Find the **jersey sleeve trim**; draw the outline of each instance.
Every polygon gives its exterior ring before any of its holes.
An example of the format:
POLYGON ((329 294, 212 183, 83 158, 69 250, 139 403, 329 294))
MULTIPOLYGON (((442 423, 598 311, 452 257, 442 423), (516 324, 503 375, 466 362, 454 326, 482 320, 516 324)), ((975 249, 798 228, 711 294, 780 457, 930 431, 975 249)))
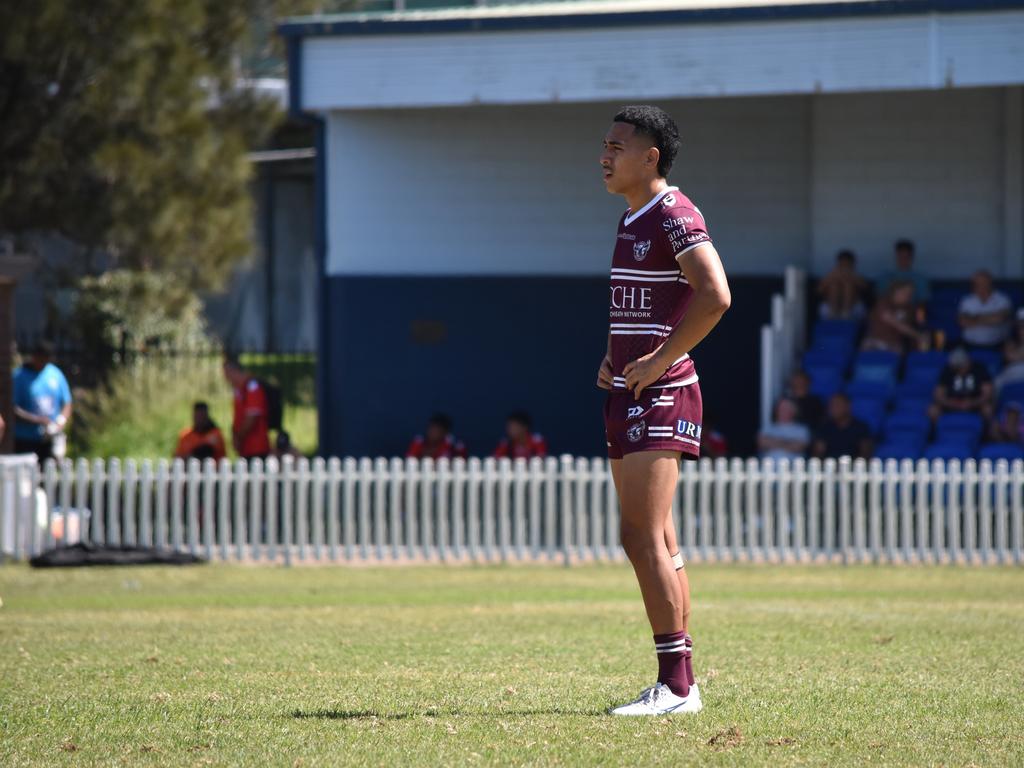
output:
POLYGON ((683 249, 676 254, 675 253, 675 258, 677 259, 686 253, 693 249, 706 244, 711 244, 712 242, 710 238, 695 243, 683 249))

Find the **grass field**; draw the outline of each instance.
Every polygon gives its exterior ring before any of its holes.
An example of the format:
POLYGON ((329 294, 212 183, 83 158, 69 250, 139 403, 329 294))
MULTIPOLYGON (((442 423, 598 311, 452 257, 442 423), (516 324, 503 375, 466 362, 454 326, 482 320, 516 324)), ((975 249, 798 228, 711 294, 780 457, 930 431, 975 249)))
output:
POLYGON ((651 641, 631 573, 625 566, 545 567, 270 568, 217 566, 36 572, 11 564, 0 568, 0 765, 573 765, 1024 765, 1024 569, 695 566, 695 665, 706 703, 702 715, 643 720, 611 718, 602 713, 653 681, 651 641))

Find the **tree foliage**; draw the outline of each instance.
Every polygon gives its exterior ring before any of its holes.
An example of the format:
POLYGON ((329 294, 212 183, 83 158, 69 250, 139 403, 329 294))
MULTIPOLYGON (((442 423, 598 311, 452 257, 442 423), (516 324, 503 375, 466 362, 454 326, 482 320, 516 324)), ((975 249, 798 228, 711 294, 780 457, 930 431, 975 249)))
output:
POLYGON ((251 249, 250 167, 245 152, 264 141, 280 116, 277 107, 240 86, 242 53, 252 45, 253 20, 304 10, 305 3, 293 0, 0 0, 0 232, 56 231, 88 248, 108 252, 119 269, 171 272, 191 288, 217 287, 232 265, 251 249))

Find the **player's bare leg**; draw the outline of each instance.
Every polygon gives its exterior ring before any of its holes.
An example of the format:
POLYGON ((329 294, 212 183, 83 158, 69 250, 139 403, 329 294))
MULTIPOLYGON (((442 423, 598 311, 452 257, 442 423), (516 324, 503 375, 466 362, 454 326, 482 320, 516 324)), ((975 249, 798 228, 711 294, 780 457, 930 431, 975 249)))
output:
POLYGON ((678 453, 670 451, 640 451, 612 461, 613 479, 619 492, 621 510, 621 540, 638 581, 649 621, 653 631, 659 664, 658 681, 634 702, 612 710, 612 714, 663 714, 673 712, 699 711, 699 698, 691 697, 684 663, 687 653, 682 626, 682 597, 679 583, 664 539, 665 519, 670 510, 678 475, 678 453))
POLYGON ((672 513, 671 506, 665 520, 664 534, 665 546, 673 559, 673 563, 680 586, 682 603, 681 612, 682 631, 688 632, 690 613, 690 592, 687 574, 677 539, 677 535, 672 513))

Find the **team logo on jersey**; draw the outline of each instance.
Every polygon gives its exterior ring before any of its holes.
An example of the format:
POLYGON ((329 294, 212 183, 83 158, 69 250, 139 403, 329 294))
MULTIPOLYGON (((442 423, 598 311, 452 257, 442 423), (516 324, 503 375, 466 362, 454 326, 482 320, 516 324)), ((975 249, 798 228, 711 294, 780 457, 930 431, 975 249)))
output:
POLYGON ((641 241, 635 242, 633 247, 634 253, 634 257, 636 261, 643 261, 646 257, 651 247, 651 243, 650 239, 645 241, 641 241))
POLYGON ((671 207, 676 204, 676 198, 671 193, 662 198, 662 203, 666 208, 671 207))
POLYGON ((635 443, 643 439, 646 431, 646 424, 643 420, 630 426, 627 430, 626 434, 629 441, 635 443))
POLYGON ((627 418, 635 418, 641 416, 643 412, 643 406, 634 406, 628 408, 627 413, 627 418))

